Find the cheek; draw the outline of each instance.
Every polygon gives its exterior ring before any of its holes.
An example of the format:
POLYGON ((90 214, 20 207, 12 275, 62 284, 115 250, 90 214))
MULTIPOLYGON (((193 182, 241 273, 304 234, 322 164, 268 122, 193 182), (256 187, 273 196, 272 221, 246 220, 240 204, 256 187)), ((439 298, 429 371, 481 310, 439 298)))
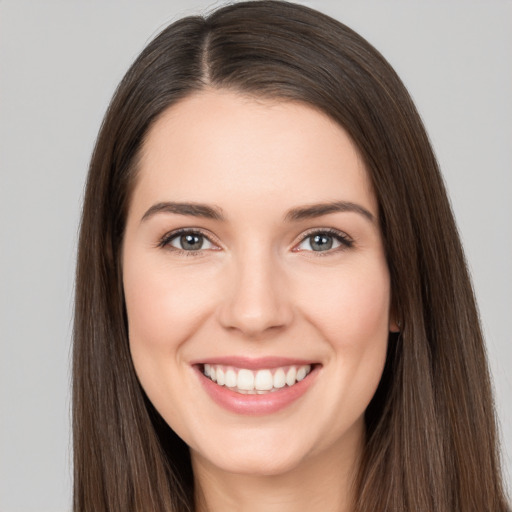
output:
POLYGON ((389 273, 385 264, 378 262, 371 262, 367 265, 363 265, 340 267, 340 271, 330 275, 328 279, 323 280, 323 287, 320 282, 310 282, 307 287, 309 294, 302 294, 302 308, 309 319, 335 348, 341 348, 361 350, 373 344, 373 340, 387 340, 389 329, 390 293, 389 273))
POLYGON ((338 392, 330 394, 330 408, 333 412, 332 424, 341 424, 340 430, 347 429, 350 422, 360 418, 374 394, 380 380, 386 359, 389 333, 390 290, 389 273, 384 260, 374 259, 351 265, 341 266, 338 272, 332 274, 329 286, 303 302, 304 309, 308 308, 310 323, 315 325, 323 340, 330 348, 332 355, 331 363, 326 367, 331 385, 338 392), (336 411, 344 410, 344 415, 338 416, 336 411))
MULTIPOLYGON (((365 266, 364 270, 353 268, 339 273, 333 281, 337 284, 328 288, 329 292, 316 293, 313 299, 308 301, 309 320, 321 335, 324 343, 328 344, 331 351, 332 358, 324 371, 328 374, 329 388, 325 393, 324 407, 331 411, 330 423, 334 433, 347 431, 361 419, 379 384, 386 359, 389 333, 390 285, 387 267, 383 264, 365 266)), ((327 431, 325 437, 330 439, 327 431)))
POLYGON ((205 284, 208 280, 208 276, 192 272, 178 271, 166 264, 150 258, 145 254, 140 255, 134 250, 123 260, 123 281, 128 321, 129 343, 133 364, 138 378, 149 399, 167 421, 172 418, 172 427, 182 432, 183 426, 175 419, 182 417, 178 412, 182 401, 181 393, 187 377, 186 370, 188 366, 183 364, 186 344, 208 316, 212 306, 213 292, 205 284))
POLYGON ((206 276, 196 272, 178 272, 168 268, 160 268, 156 265, 146 263, 138 265, 137 258, 126 258, 123 279, 130 337, 130 343, 134 351, 140 346, 157 351, 175 350, 197 327, 203 320, 207 311, 211 308, 214 295, 212 289, 207 285, 211 280, 206 276))

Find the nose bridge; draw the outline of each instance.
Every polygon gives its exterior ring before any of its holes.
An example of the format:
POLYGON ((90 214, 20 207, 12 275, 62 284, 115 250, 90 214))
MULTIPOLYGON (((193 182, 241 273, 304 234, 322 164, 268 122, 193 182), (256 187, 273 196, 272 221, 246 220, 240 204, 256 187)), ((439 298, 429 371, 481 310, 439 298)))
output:
POLYGON ((257 336, 272 328, 283 327, 291 322, 292 312, 291 303, 286 291, 286 279, 278 257, 270 248, 258 243, 251 243, 244 246, 238 253, 234 254, 229 268, 228 287, 221 305, 220 319, 223 326, 229 329, 235 329, 251 337, 257 336))

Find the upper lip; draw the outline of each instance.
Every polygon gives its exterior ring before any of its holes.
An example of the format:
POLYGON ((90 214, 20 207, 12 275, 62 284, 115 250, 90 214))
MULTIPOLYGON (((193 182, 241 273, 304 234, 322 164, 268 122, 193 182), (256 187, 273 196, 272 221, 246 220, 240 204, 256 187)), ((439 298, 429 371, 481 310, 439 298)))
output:
POLYGON ((191 365, 209 364, 212 365, 223 365, 252 370, 265 369, 269 369, 287 366, 293 366, 312 365, 316 363, 315 361, 311 360, 296 358, 268 356, 266 357, 253 358, 241 356, 219 356, 217 357, 211 357, 191 362, 191 365))

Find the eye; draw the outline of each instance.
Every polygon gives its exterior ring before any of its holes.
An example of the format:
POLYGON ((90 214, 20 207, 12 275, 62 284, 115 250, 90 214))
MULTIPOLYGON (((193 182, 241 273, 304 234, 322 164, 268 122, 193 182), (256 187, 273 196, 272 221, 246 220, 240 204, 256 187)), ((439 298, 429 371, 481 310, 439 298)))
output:
POLYGON ((203 233, 192 230, 180 230, 177 232, 175 231, 163 237, 159 244, 160 247, 169 247, 176 250, 186 252, 195 252, 212 249, 217 249, 217 246, 212 243, 203 233))
POLYGON ((294 250, 299 251, 328 252, 333 252, 340 249, 352 247, 353 243, 349 237, 341 232, 332 230, 326 230, 318 231, 308 233, 296 247, 294 250))

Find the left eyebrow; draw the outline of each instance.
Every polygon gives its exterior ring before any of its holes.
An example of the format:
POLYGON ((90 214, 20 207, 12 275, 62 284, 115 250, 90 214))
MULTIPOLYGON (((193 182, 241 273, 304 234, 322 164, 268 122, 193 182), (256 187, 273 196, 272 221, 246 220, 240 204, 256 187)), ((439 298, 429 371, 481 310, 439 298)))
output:
POLYGON ((199 217, 216 220, 224 221, 225 219, 221 208, 198 203, 180 202, 160 202, 150 207, 141 218, 141 222, 146 220, 155 215, 161 213, 169 213, 187 216, 199 217))
POLYGON ((368 210, 359 204, 345 201, 334 201, 332 202, 315 204, 293 208, 287 212, 284 218, 287 222, 297 221, 306 219, 310 219, 333 213, 344 212, 353 212, 361 215, 372 223, 375 221, 374 215, 368 210))

